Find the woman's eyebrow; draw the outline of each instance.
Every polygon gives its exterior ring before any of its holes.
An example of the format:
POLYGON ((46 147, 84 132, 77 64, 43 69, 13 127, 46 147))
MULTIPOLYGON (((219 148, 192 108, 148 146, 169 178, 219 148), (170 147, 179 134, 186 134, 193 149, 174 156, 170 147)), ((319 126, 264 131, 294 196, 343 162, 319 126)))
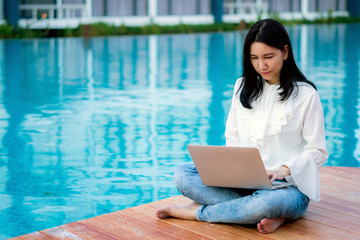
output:
MULTIPOLYGON (((261 56, 267 56, 276 54, 272 52, 270 52, 272 53, 267 53, 261 56)), ((251 54, 250 52, 250 56, 259 56, 255 54, 251 54)))

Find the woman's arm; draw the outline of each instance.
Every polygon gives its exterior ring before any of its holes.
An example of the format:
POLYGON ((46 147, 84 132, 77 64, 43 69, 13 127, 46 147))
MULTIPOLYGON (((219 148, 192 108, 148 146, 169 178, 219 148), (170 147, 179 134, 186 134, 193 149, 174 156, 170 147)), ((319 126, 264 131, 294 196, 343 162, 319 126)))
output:
POLYGON ((312 200, 319 201, 320 199, 320 188, 319 184, 320 180, 319 169, 325 162, 329 156, 326 149, 326 145, 323 110, 318 93, 315 90, 309 97, 308 95, 307 103, 305 107, 302 134, 305 141, 305 145, 302 154, 291 159, 282 164, 290 169, 291 176, 302 192, 309 196, 312 200))

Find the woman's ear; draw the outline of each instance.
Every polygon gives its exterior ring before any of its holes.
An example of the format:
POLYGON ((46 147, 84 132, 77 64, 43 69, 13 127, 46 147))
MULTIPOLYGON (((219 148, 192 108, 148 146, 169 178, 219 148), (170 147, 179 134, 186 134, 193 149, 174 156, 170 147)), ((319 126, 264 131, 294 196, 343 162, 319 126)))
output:
POLYGON ((286 60, 288 57, 289 49, 288 45, 285 45, 282 51, 283 56, 283 60, 286 60))

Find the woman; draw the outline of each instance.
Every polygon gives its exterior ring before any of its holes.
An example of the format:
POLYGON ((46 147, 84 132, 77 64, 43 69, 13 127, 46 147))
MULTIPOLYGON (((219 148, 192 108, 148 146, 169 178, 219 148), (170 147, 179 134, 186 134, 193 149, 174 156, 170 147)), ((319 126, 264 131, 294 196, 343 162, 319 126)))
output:
POLYGON ((212 222, 247 224, 256 224, 260 233, 272 233, 287 219, 298 219, 305 213, 310 199, 314 201, 320 201, 320 186, 319 169, 329 156, 326 149, 323 112, 319 96, 313 83, 307 80, 296 65, 289 37, 284 27, 277 21, 270 19, 264 19, 254 24, 246 36, 243 51, 243 76, 236 82, 231 106, 226 125, 226 146, 249 146, 258 148, 271 181, 278 180, 285 180, 289 182, 294 182, 294 186, 273 190, 251 190, 224 188, 204 186, 201 181, 194 165, 190 164, 179 167, 174 176, 177 187, 185 196, 193 200, 190 204, 185 206, 172 204, 164 206, 155 211, 158 218, 175 217, 185 219, 212 222))

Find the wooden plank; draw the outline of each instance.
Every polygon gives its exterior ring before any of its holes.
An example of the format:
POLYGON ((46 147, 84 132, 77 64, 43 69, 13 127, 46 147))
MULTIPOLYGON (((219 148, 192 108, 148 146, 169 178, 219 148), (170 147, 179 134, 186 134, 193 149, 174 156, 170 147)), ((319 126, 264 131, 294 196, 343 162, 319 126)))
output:
POLYGON ((321 205, 310 204, 307 211, 308 212, 316 214, 329 218, 336 219, 334 220, 344 219, 344 221, 347 221, 353 224, 357 224, 360 228, 360 216, 355 216, 347 215, 343 213, 334 211, 334 210, 321 207, 321 205))
POLYGON ((177 240, 181 239, 171 234, 152 227, 148 225, 143 224, 135 219, 129 217, 125 214, 108 214, 98 217, 101 219, 115 225, 116 226, 125 230, 130 230, 137 233, 141 234, 151 239, 162 239, 177 240))
POLYGON ((319 233, 324 235, 325 232, 329 237, 326 239, 359 239, 360 235, 349 232, 340 228, 330 226, 310 220, 304 219, 302 219, 298 221, 294 225, 302 226, 310 229, 311 231, 311 235, 316 234, 314 233, 319 233))
MULTIPOLYGON (((359 176, 360 170, 356 168, 355 168, 349 172, 349 170, 346 170, 342 168, 332 167, 326 167, 320 169, 320 176, 323 181, 323 177, 329 177, 327 181, 326 182, 322 181, 321 183, 326 184, 328 180, 331 183, 335 183, 338 181, 351 181, 357 184, 359 184, 360 177, 359 176)), ((350 186, 345 186, 348 187, 352 187, 350 186)))
POLYGON ((304 239, 303 236, 298 235, 292 232, 288 232, 286 229, 287 224, 286 223, 280 227, 277 231, 271 234, 263 234, 259 233, 256 227, 256 225, 230 225, 234 228, 229 227, 229 224, 214 224, 214 227, 220 229, 218 230, 232 232, 239 236, 245 236, 247 240, 248 239, 280 239, 295 240, 304 239))
POLYGON ((52 238, 43 234, 40 232, 36 232, 32 233, 18 237, 19 238, 13 238, 9 240, 12 240, 18 239, 27 240, 54 240, 54 238, 52 238))
POLYGON ((62 228, 58 227, 55 227, 53 228, 41 231, 43 234, 51 237, 55 239, 70 240, 81 240, 85 239, 68 231, 62 228))
MULTIPOLYGON (((326 232, 324 233, 319 230, 305 226, 300 225, 296 222, 301 221, 301 219, 295 222, 291 222, 284 226, 282 226, 277 230, 284 229, 283 231, 285 231, 292 234, 297 234, 295 235, 300 236, 300 239, 307 239, 326 240, 331 239, 331 235, 330 235, 327 233, 326 232)), ((281 239, 287 239, 286 234, 284 238, 281 239)), ((275 234, 277 231, 274 233, 275 234)))
POLYGON ((333 196, 329 196, 325 194, 322 194, 322 198, 321 202, 316 205, 321 206, 328 209, 332 209, 339 212, 350 215, 355 216, 360 216, 360 213, 359 204, 349 201, 337 198, 338 197, 333 196))
POLYGON ((95 217, 94 218, 78 221, 82 224, 89 227, 102 232, 112 237, 119 239, 151 239, 144 235, 140 232, 136 232, 132 231, 129 229, 119 228, 117 224, 113 224, 105 220, 104 222, 103 218, 95 217))
POLYGON ((102 232, 89 227, 82 224, 78 222, 74 222, 65 225, 59 226, 62 228, 79 236, 88 239, 92 240, 91 239, 95 240, 99 239, 104 240, 116 240, 116 238, 110 236, 102 232))
POLYGON ((202 239, 206 240, 207 239, 212 239, 203 235, 197 234, 193 232, 183 228, 168 223, 168 222, 161 220, 157 219, 154 215, 150 217, 140 212, 137 212, 133 209, 125 209, 125 210, 117 212, 116 214, 126 214, 126 215, 152 227, 168 233, 170 233, 175 236, 185 239, 202 239))
MULTIPOLYGON (((327 172, 328 170, 330 174, 331 172, 331 170, 334 169, 338 171, 342 171, 348 173, 349 176, 357 177, 359 173, 360 171, 360 167, 325 167, 327 172)), ((357 179, 359 178, 355 178, 357 179)))
POLYGON ((343 179, 347 179, 358 183, 360 182, 360 178, 359 171, 357 168, 343 167, 324 167, 320 169, 321 174, 325 173, 331 176, 343 179))
POLYGON ((346 219, 342 218, 340 219, 336 219, 325 217, 319 214, 315 214, 310 212, 307 212, 304 216, 303 218, 308 220, 316 222, 320 224, 326 225, 331 227, 340 229, 356 234, 360 235, 360 228, 358 224, 349 223, 346 219))
POLYGON ((321 185, 324 186, 333 186, 337 187, 344 188, 351 191, 354 190, 354 193, 356 193, 356 186, 359 186, 360 184, 354 180, 352 179, 346 178, 339 176, 335 176, 328 174, 323 174, 322 172, 321 177, 321 185))
MULTIPOLYGON (((324 185, 321 187, 321 191, 323 195, 324 194, 331 196, 339 196, 339 198, 346 200, 355 202, 359 202, 360 200, 360 195, 357 194, 350 190, 343 187, 338 187, 330 185, 324 185)), ((360 189, 360 186, 359 187, 360 189)))
POLYGON ((351 195, 356 196, 359 198, 360 198, 360 194, 359 194, 358 190, 360 186, 359 182, 355 182, 352 180, 348 179, 344 179, 340 177, 336 177, 328 175, 324 175, 320 177, 323 183, 320 185, 325 186, 329 186, 333 188, 337 188, 345 192, 351 193, 351 195))

